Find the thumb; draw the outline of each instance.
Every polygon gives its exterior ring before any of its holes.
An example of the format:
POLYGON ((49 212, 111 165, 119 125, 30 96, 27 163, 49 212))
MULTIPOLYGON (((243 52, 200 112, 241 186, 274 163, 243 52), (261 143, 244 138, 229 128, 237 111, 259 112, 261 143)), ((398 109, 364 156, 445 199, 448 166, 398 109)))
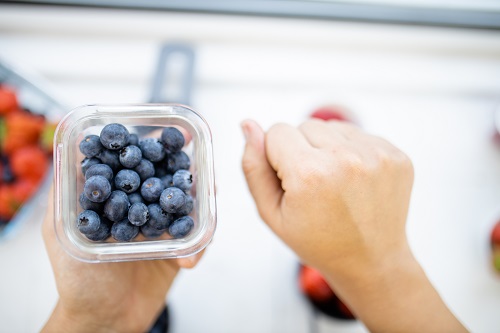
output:
POLYGON ((276 172, 269 163, 266 155, 265 142, 265 134, 261 127, 254 121, 250 120, 246 120, 241 123, 242 130, 246 140, 246 145, 242 160, 242 166, 249 189, 255 202, 260 215, 265 222, 273 229, 279 224, 280 214, 280 206, 283 193, 280 180, 278 178, 276 172))

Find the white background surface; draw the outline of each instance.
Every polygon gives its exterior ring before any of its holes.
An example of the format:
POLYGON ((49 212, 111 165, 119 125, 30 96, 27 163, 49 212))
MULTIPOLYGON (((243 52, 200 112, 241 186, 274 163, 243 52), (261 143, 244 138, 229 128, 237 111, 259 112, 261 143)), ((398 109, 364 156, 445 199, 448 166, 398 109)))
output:
MULTIPOLYGON (((183 272, 175 284, 170 297, 174 319, 173 332, 309 332, 309 309, 298 293, 295 280, 297 260, 259 220, 239 167, 244 142, 238 124, 247 117, 256 119, 266 128, 278 121, 299 124, 315 107, 331 103, 343 105, 355 112, 366 129, 391 140, 412 158, 416 169, 416 178, 408 224, 409 239, 416 255, 445 301, 465 325, 475 332, 493 332, 500 327, 500 277, 491 270, 488 239, 489 230, 500 215, 500 148, 492 141, 494 109, 500 104, 500 32, 420 27, 408 27, 284 19, 255 18, 192 14, 4 6, 0 7, 0 56, 39 73, 51 83, 51 89, 70 108, 89 103, 146 102, 159 47, 165 41, 185 41, 191 43, 197 51, 196 75, 192 105, 205 116, 211 126, 214 140, 218 203, 218 229, 213 243, 197 269, 183 272)), ((0 244, 0 332, 35 332, 41 328, 57 299, 53 277, 40 235, 41 216, 45 203, 40 201, 39 208, 13 240, 0 244)), ((359 323, 342 323, 321 317, 318 324, 320 332, 364 332, 359 323)))

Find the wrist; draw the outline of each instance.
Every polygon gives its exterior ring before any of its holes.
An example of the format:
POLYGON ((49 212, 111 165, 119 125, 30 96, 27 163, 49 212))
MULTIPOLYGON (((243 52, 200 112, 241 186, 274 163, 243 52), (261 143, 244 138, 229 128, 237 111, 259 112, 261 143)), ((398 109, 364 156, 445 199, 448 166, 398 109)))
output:
POLYGON ((89 314, 82 312, 73 312, 66 309, 60 300, 59 300, 49 319, 42 330, 42 333, 72 332, 77 333, 92 332, 99 333, 103 332, 110 333, 119 332, 118 328, 114 326, 111 321, 102 321, 101 318, 92 318, 89 314))

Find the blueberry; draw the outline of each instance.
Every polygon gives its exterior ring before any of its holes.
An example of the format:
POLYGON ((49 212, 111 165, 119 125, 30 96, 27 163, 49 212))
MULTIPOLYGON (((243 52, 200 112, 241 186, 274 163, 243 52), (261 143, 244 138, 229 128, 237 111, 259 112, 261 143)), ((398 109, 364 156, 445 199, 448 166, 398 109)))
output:
POLYGON ((2 171, 1 178, 0 182, 9 183, 13 182, 15 179, 16 178, 8 161, 3 165, 2 171))
POLYGON ((190 214, 193 209, 193 204, 194 206, 193 199, 190 195, 187 195, 185 204, 180 208, 178 210, 176 215, 181 216, 187 215, 190 214))
POLYGON ((145 224, 149 219, 149 213, 148 208, 145 204, 141 203, 135 203, 129 208, 128 215, 128 219, 130 223, 137 226, 141 226, 145 224))
POLYGON ((133 192, 135 193, 128 194, 128 199, 131 205, 135 204, 136 203, 143 203, 145 202, 140 193, 138 192, 133 192))
POLYGON ((173 176, 173 182, 174 186, 186 192, 190 191, 193 183, 193 179, 192 175, 189 171, 185 170, 178 170, 173 176))
POLYGON ((166 174, 166 175, 160 178, 163 183, 165 187, 165 188, 174 186, 173 179, 173 175, 169 174, 166 174))
POLYGON ((161 194, 160 198, 159 203, 163 210, 169 213, 175 214, 184 205, 186 201, 186 197, 185 193, 181 190, 175 187, 169 187, 164 190, 161 194))
POLYGON ((157 238, 161 236, 164 232, 164 228, 163 230, 159 230, 153 227, 148 223, 145 224, 140 227, 140 229, 141 233, 147 238, 157 238))
POLYGON ((85 178, 86 180, 93 176, 99 175, 104 177, 110 182, 112 181, 113 177, 113 172, 111 168, 108 165, 104 164, 95 164, 90 167, 89 167, 85 173, 85 178))
POLYGON ((160 161, 164 158, 166 153, 164 148, 160 141, 154 138, 147 138, 139 141, 139 146, 141 150, 144 157, 152 162, 156 162, 160 161))
POLYGON ((101 162, 99 159, 95 158, 84 158, 81 162, 81 166, 82 174, 85 175, 86 171, 92 166, 96 164, 100 164, 101 162))
POLYGON ((122 168, 122 166, 119 159, 119 155, 117 151, 107 150, 109 149, 104 149, 98 156, 102 163, 106 164, 115 172, 122 168))
POLYGON ((131 145, 138 146, 139 140, 137 135, 135 134, 130 134, 129 137, 128 145, 131 145))
POLYGON ((169 227, 168 229, 168 233, 174 238, 182 238, 186 236, 192 229, 194 227, 194 223, 193 219, 189 216, 185 216, 175 220, 169 227))
POLYGON ((103 147, 100 140, 99 136, 95 135, 88 135, 79 143, 79 148, 82 154, 83 154, 88 158, 94 157, 96 156, 102 151, 103 147))
POLYGON ((171 153, 173 153, 177 152, 181 150, 185 143, 185 140, 183 135, 177 128, 173 127, 168 127, 163 129, 161 136, 161 140, 166 150, 167 150, 171 153))
POLYGON ((143 183, 141 187, 141 194, 145 201, 154 202, 158 201, 162 192, 165 188, 165 187, 160 179, 155 177, 151 177, 151 178, 146 179, 143 183))
POLYGON ((80 195, 79 200, 80 206, 85 210, 92 210, 98 213, 102 211, 103 207, 103 203, 94 202, 88 199, 83 192, 80 195))
POLYGON ((181 169, 188 170, 190 167, 190 160, 186 153, 182 152, 184 151, 178 151, 180 152, 173 153, 168 155, 166 159, 166 168, 167 172, 173 174, 177 171, 181 169))
POLYGON ((129 145, 129 146, 123 148, 120 152, 119 156, 119 160, 122 165, 127 168, 133 168, 137 166, 140 162, 142 158, 142 153, 138 146, 133 145, 129 145))
POLYGON ((129 223, 128 219, 124 219, 122 220, 114 223, 111 229, 111 234, 114 239, 118 241, 127 242, 131 241, 133 239, 138 235, 139 231, 140 230, 138 226, 135 226, 130 223, 129 223))
POLYGON ((100 224, 100 220, 99 215, 95 212, 91 210, 85 210, 79 214, 77 222, 77 226, 80 232, 84 234, 87 234, 96 232, 99 228, 100 224))
POLYGON ((137 172, 127 169, 123 169, 118 172, 115 177, 115 184, 117 188, 127 193, 131 193, 136 191, 140 185, 140 177, 137 172))
POLYGON ((163 230, 167 228, 172 223, 173 219, 173 215, 166 212, 162 209, 160 205, 155 203, 156 204, 150 204, 148 207, 149 215, 149 219, 148 224, 152 227, 158 230, 163 230))
POLYGON ((125 192, 118 190, 114 190, 111 194, 109 198, 104 205, 104 216, 110 220, 116 222, 124 219, 127 215, 130 205, 127 194, 125 192))
POLYGON ((111 236, 111 226, 112 222, 111 222, 104 217, 101 217, 101 222, 99 228, 96 232, 90 233, 85 235, 89 240, 96 241, 103 241, 107 239, 111 236))
POLYGON ((91 201, 96 202, 102 202, 106 201, 109 197, 111 193, 111 186, 109 181, 105 177, 98 175, 91 177, 85 181, 84 188, 84 193, 87 198, 91 201))
POLYGON ((135 171, 139 174, 141 181, 143 181, 155 175, 155 169, 153 163, 148 160, 143 158, 140 162, 139 165, 134 168, 134 172, 135 171))
POLYGON ((158 162, 154 163, 155 171, 155 177, 160 178, 168 174, 166 167, 166 160, 164 157, 164 159, 158 162))
POLYGON ((127 145, 129 141, 129 133, 127 129, 122 125, 117 123, 113 123, 105 126, 102 130, 100 134, 100 140, 103 146, 108 149, 115 150, 121 149, 127 145))

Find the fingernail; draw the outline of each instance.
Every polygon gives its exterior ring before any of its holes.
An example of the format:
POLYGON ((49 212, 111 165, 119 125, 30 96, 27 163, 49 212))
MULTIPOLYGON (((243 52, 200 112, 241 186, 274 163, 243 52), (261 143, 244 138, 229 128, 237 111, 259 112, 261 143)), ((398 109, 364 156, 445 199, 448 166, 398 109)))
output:
POLYGON ((250 134, 250 130, 248 124, 247 124, 244 122, 240 124, 242 131, 246 141, 248 141, 250 134))

